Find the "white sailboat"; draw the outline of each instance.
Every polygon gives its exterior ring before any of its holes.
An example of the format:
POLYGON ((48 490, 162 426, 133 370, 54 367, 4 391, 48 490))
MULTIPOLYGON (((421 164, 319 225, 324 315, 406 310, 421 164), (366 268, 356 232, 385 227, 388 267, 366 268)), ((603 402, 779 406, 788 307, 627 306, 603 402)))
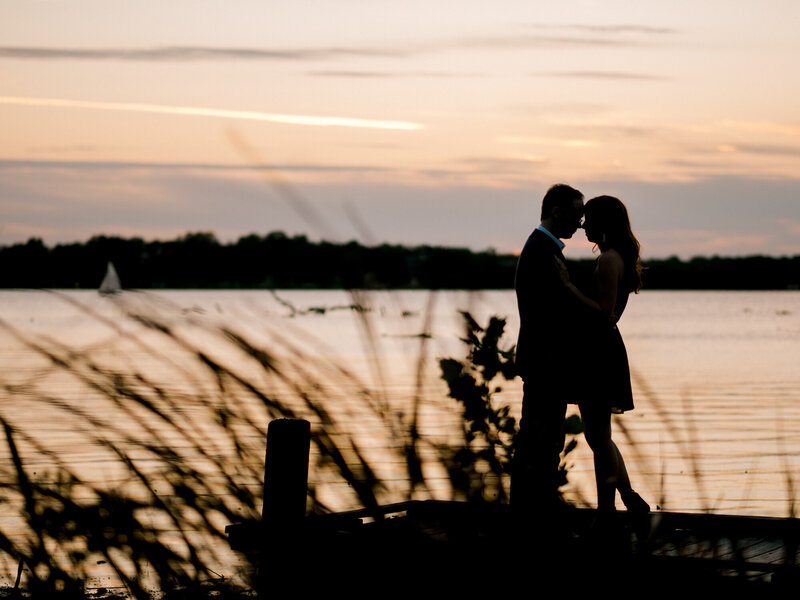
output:
POLYGON ((121 292, 121 285, 120 280, 114 267, 112 262, 109 261, 106 274, 98 290, 101 295, 112 295, 121 292))

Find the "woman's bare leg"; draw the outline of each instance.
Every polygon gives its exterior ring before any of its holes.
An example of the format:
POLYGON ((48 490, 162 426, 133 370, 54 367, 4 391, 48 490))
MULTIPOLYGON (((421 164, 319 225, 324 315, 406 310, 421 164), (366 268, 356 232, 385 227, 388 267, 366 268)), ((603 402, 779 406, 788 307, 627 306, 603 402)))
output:
POLYGON ((616 456, 616 489, 623 495, 633 491, 625 464, 624 460, 618 448, 613 440, 609 440, 614 452, 616 456))
POLYGON ((615 507, 615 494, 617 486, 617 476, 621 459, 619 452, 611 438, 610 410, 589 406, 580 405, 580 409, 585 429, 585 438, 593 453, 594 464, 597 493, 597 505, 598 511, 613 511, 615 507))

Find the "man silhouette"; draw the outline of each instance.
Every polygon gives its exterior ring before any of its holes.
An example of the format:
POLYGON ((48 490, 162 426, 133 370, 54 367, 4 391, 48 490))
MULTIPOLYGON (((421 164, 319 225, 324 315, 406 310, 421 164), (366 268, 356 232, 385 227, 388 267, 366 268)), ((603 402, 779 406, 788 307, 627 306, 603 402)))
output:
POLYGON ((560 505, 558 492, 560 455, 565 442, 564 423, 567 404, 578 400, 570 394, 578 374, 573 356, 584 307, 562 282, 558 262, 564 260, 562 239, 570 239, 580 226, 583 209, 583 194, 566 184, 556 184, 548 190, 542 202, 541 223, 530 235, 518 259, 515 280, 520 326, 516 355, 517 368, 524 382, 521 422, 512 466, 511 502, 514 506, 528 510, 538 508, 549 509, 560 505))

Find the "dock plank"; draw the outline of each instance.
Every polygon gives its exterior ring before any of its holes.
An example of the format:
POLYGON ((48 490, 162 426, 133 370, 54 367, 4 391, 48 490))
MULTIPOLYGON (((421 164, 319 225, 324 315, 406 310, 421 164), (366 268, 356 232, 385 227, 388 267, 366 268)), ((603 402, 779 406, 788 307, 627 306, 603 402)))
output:
MULTIPOLYGON (((800 538, 800 520, 706 514, 654 512, 643 520, 620 512, 613 547, 602 539, 608 532, 594 530, 595 514, 592 509, 570 507, 555 514, 527 514, 523 518, 536 523, 560 527, 571 546, 552 551, 542 537, 526 550, 546 562, 549 556, 563 556, 565 552, 591 567, 600 558, 602 564, 614 565, 616 561, 636 563, 636 570, 651 575, 665 585, 701 581, 710 585, 754 583, 797 586, 800 581, 798 542, 800 538)), ((417 551, 432 552, 438 559, 456 552, 459 565, 473 548, 484 554, 488 548, 497 548, 520 537, 520 514, 507 505, 473 504, 462 502, 412 501, 404 503, 309 518, 320 535, 328 535, 321 544, 332 546, 344 540, 350 549, 377 543, 392 549, 399 561, 414 556, 417 551)), ((539 531, 535 528, 525 530, 524 539, 532 531, 539 531)))

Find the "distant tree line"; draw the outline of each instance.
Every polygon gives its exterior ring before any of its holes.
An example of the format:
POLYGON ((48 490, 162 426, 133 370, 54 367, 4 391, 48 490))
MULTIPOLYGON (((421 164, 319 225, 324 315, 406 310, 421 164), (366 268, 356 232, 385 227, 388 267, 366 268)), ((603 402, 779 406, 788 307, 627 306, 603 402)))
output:
MULTIPOLYGON (((475 252, 468 249, 427 246, 408 247, 396 245, 365 246, 354 241, 346 243, 312 242, 304 236, 288 236, 281 232, 244 236, 232 243, 220 243, 212 233, 198 231, 170 241, 145 241, 140 238, 96 236, 84 243, 59 244, 48 248, 40 239, 32 238, 25 243, 0 247, 0 288, 97 288, 104 276, 108 261, 113 262, 124 287, 141 289, 390 288, 454 289, 507 289, 513 287, 516 257, 491 251, 475 252)), ((800 289, 800 259, 799 255, 791 258, 756 256, 740 258, 696 258, 686 261, 675 258, 646 261, 645 289, 800 289)), ((571 269, 576 279, 587 280, 593 267, 592 259, 571 262, 571 269)))

